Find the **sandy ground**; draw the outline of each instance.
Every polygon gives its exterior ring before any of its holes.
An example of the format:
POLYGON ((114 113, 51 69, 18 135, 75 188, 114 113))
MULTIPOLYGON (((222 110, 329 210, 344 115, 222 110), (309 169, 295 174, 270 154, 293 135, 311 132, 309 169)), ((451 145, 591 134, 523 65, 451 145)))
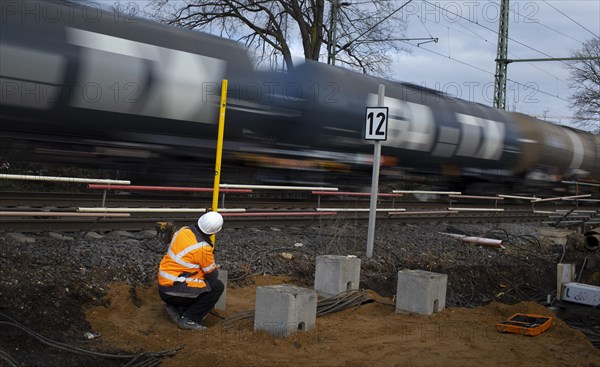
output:
POLYGON ((293 283, 292 278, 256 275, 248 283, 247 287, 228 287, 226 311, 216 311, 207 318, 206 324, 210 329, 202 332, 181 330, 171 323, 163 312, 163 304, 158 297, 156 287, 135 288, 122 284, 111 284, 103 306, 97 306, 87 309, 86 314, 93 331, 102 335, 90 345, 99 349, 115 349, 146 352, 183 347, 175 356, 164 361, 161 366, 441 366, 573 366, 600 367, 600 350, 594 348, 584 335, 555 318, 551 329, 540 335, 533 337, 499 333, 495 328, 495 323, 506 319, 517 312, 551 315, 548 309, 535 303, 523 302, 512 306, 496 303, 476 308, 449 308, 431 316, 395 313, 394 300, 368 292, 377 301, 351 309, 318 317, 315 329, 297 333, 287 338, 277 338, 263 332, 253 332, 253 321, 246 319, 233 324, 221 322, 235 313, 254 309, 256 286, 293 283))
MULTIPOLYGON (((556 262, 577 263, 582 283, 600 285, 600 252, 590 252, 581 246, 581 235, 573 234, 564 246, 554 244, 537 233, 537 227, 529 224, 478 224, 417 226, 386 224, 379 225, 375 256, 369 259, 363 256, 366 228, 348 222, 325 226, 224 229, 217 248, 218 262, 230 275, 226 311, 208 317, 206 332, 181 331, 166 318, 155 287, 157 266, 167 247, 155 234, 135 233, 134 238, 116 233, 104 233, 101 239, 88 239, 81 233, 74 233, 71 240, 58 239, 43 232, 29 235, 35 241, 23 243, 0 231, 0 366, 35 367, 91 366, 122 367, 135 354, 182 348, 175 356, 162 362, 162 366, 504 366, 508 363, 521 366, 569 366, 600 367, 599 351, 579 330, 590 333, 590 340, 597 344, 600 333, 600 309, 561 307, 561 317, 577 330, 558 320, 546 333, 534 338, 498 333, 493 325, 518 312, 549 313, 542 305, 556 290, 556 262), (252 320, 231 322, 233 315, 254 309, 256 286, 287 283, 311 288, 314 281, 316 258, 319 254, 360 256, 361 260, 361 288, 380 301, 317 318, 316 328, 287 338, 276 338, 262 332, 254 332, 252 320), (393 300, 397 274, 400 269, 421 269, 449 275, 446 305, 453 307, 430 317, 396 314, 393 300), (484 237, 492 235, 511 238, 511 246, 502 251, 465 244, 438 234, 450 229, 484 237), (32 333, 67 344, 62 349, 38 339, 32 333), (109 356, 74 352, 73 347, 113 354, 109 356), (102 335, 90 341, 86 336, 89 331, 102 335), (293 254, 293 260, 283 256, 283 252, 293 254)), ((163 357, 145 354, 150 359, 163 357)))

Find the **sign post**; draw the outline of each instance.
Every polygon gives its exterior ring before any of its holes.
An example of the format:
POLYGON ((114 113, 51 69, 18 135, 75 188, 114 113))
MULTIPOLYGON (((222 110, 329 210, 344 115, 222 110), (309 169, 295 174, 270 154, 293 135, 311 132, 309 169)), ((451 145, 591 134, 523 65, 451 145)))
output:
POLYGON ((366 254, 369 259, 373 254, 373 249, 378 195, 378 188, 381 154, 381 141, 385 141, 387 137, 388 107, 383 107, 384 102, 385 86, 380 84, 378 90, 378 107, 367 107, 366 112, 365 140, 375 140, 374 147, 374 158, 372 176, 372 181, 368 228, 367 249, 366 254))

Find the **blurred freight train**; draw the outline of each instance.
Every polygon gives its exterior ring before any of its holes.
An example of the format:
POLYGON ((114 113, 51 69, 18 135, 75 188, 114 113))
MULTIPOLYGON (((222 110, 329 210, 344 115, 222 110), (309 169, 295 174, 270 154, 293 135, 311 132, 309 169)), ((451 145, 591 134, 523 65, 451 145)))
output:
POLYGON ((408 180, 433 177, 438 184, 463 188, 491 182, 519 190, 530 183, 600 177, 600 136, 551 124, 519 113, 510 113, 454 98, 413 85, 385 80, 310 61, 287 73, 257 72, 244 48, 232 41, 197 32, 183 30, 71 2, 17 1, 2 3, 0 38, 0 158, 10 161, 30 160, 72 163, 130 171, 137 175, 136 182, 164 180, 178 185, 212 179, 216 142, 221 79, 229 79, 222 182, 293 181, 328 183, 344 186, 369 184, 373 145, 364 140, 365 108, 376 106, 378 85, 385 84, 385 106, 389 107, 388 139, 382 143, 382 174, 388 179, 408 180))

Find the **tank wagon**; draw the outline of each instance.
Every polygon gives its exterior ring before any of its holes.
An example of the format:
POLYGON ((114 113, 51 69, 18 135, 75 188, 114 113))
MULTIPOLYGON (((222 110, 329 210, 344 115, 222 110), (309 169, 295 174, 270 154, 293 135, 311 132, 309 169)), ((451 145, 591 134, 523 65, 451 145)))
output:
POLYGON ((0 24, 0 157, 6 160, 30 159, 77 163, 147 172, 153 166, 165 177, 166 168, 210 166, 213 160, 222 79, 229 80, 224 160, 231 166, 255 166, 261 169, 298 170, 307 178, 316 172, 324 177, 368 178, 373 149, 364 139, 365 108, 376 106, 378 85, 385 85, 385 106, 389 107, 388 138, 382 144, 382 174, 392 177, 433 175, 458 186, 490 182, 518 185, 531 180, 543 182, 600 177, 600 137, 578 130, 556 125, 521 114, 502 111, 479 104, 449 97, 436 91, 409 84, 377 78, 315 62, 307 62, 286 73, 262 72, 255 69, 245 49, 233 41, 198 32, 179 29, 141 19, 128 17, 95 7, 69 2, 24 1, 2 3, 2 18, 0 24))

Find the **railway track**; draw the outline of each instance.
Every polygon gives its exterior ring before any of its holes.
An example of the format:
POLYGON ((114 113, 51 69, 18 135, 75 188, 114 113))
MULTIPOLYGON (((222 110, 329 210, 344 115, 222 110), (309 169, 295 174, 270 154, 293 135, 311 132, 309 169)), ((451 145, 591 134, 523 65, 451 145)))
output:
MULTIPOLYGON (((38 232, 43 231, 74 231, 141 230, 154 228, 157 221, 169 221, 181 226, 196 220, 200 212, 173 212, 168 210, 186 208, 207 208, 212 200, 208 195, 132 194, 112 193, 103 198, 101 192, 87 193, 56 193, 0 192, 0 231, 38 232), (82 216, 78 209, 83 207, 136 208, 141 211, 131 211, 127 217, 82 216), (154 208, 153 212, 138 208, 154 208)), ((533 208, 531 204, 516 203, 499 205, 495 203, 467 202, 458 203, 446 200, 439 200, 426 202, 385 198, 378 203, 377 223, 411 224, 428 223, 542 222, 575 225, 600 219, 599 207, 577 207, 573 205, 561 205, 549 204, 533 208), (451 211, 452 207, 461 207, 460 211, 451 211)), ((287 198, 268 194, 230 194, 220 201, 220 207, 240 209, 244 212, 224 212, 229 228, 270 225, 276 227, 318 225, 337 225, 350 222, 356 225, 367 225, 369 198, 325 197, 318 198, 313 195, 296 193, 287 198)))

